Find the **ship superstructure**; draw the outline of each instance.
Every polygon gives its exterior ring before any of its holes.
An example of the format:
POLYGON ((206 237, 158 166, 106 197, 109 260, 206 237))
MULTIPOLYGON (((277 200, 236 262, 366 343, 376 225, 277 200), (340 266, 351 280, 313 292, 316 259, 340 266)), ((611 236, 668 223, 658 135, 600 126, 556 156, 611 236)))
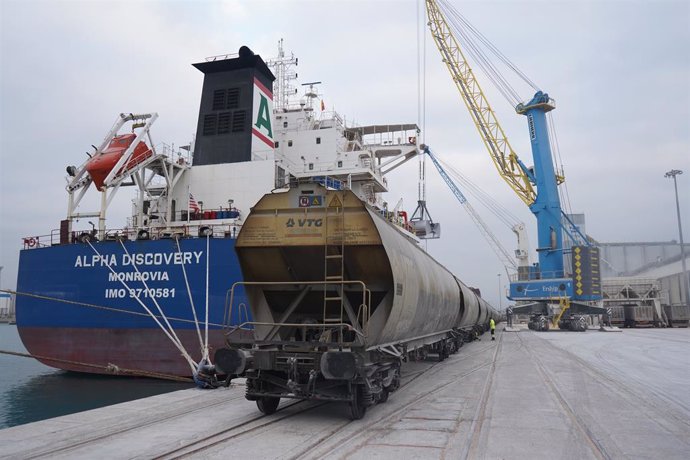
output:
MULTIPOLYGON (((388 210, 380 195, 388 189, 385 174, 416 155, 418 130, 415 124, 363 126, 351 126, 336 112, 326 110, 315 83, 306 85, 304 95, 293 94, 294 75, 288 70, 293 57, 285 57, 281 47, 278 58, 267 63, 244 46, 237 55, 215 56, 193 66, 204 74, 196 137, 191 144, 174 149, 154 144, 152 130, 158 114, 122 114, 88 160, 78 167, 68 167, 68 212, 59 229, 48 235, 26 237, 21 253, 17 289, 17 324, 27 349, 48 365, 65 369, 104 373, 123 368, 187 376, 223 342, 222 332, 228 289, 243 278, 234 249, 236 238, 251 207, 266 193, 310 180, 332 189, 350 189, 414 240, 406 214, 398 209, 388 210), (137 189, 128 223, 112 226, 107 219, 109 208, 123 186, 137 189), (87 194, 99 195, 100 207, 86 210, 87 194), (274 68, 279 77, 274 91, 274 68)), ((229 323, 247 321, 247 310, 239 310, 229 323)), ((304 207, 313 205, 306 196, 304 207)), ((236 293, 242 304, 243 291, 236 293)))
POLYGON ((386 174, 417 154, 417 137, 419 130, 416 124, 348 126, 342 116, 334 110, 326 110, 315 83, 307 83, 304 95, 295 97, 293 81, 297 75, 290 72, 288 63, 297 63, 296 57, 285 58, 281 42, 279 57, 268 62, 279 76, 272 88, 273 74, 262 60, 246 49, 245 54, 215 56, 193 66, 206 74, 195 141, 173 152, 166 146, 159 152, 151 139, 150 131, 159 114, 121 114, 94 155, 81 166, 67 168, 72 178, 67 188, 69 198, 67 219, 61 226, 60 243, 64 244, 80 238, 113 239, 120 236, 136 240, 191 236, 235 237, 249 209, 266 191, 286 187, 293 181, 321 179, 331 187, 347 187, 369 204, 383 209, 385 205, 380 194, 388 191, 386 174), (125 227, 106 227, 106 214, 113 197, 124 186, 136 186, 137 197, 132 204, 132 214, 125 227), (124 137, 128 137, 130 148, 110 164, 105 179, 95 180, 88 167, 100 161, 106 151, 124 137), (78 211, 82 199, 92 183, 102 195, 100 210, 78 211), (75 231, 74 221, 86 218, 99 218, 98 232, 75 231), (135 146, 146 145, 146 157, 136 156, 135 146), (240 73, 244 70, 254 74, 250 82, 240 73), (132 134, 121 134, 122 128, 129 128, 132 134))

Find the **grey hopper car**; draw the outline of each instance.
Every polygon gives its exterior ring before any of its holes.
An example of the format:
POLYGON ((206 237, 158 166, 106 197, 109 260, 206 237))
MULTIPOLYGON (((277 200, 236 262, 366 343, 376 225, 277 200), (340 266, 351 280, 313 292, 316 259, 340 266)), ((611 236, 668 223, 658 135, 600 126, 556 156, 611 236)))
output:
POLYGON ((669 327, 688 327, 690 318, 690 305, 664 305, 664 313, 666 313, 666 318, 668 318, 668 323, 669 327))
POLYGON ((624 309, 625 307, 622 305, 607 305, 611 312, 609 319, 612 326, 623 326, 625 322, 624 309))
MULTIPOLYGON (((241 375, 247 378, 247 399, 255 400, 261 411, 270 413, 276 410, 280 398, 312 399, 349 402, 353 419, 362 417, 367 406, 384 401, 399 386, 401 361, 433 355, 441 360, 487 329, 491 318, 498 322, 498 313, 449 271, 420 248, 403 218, 368 206, 350 191, 328 190, 317 184, 308 184, 284 192, 265 195, 247 217, 236 244, 253 321, 244 325, 254 328, 255 339, 250 343, 236 343, 233 339, 236 329, 227 329, 228 347, 217 351, 215 361, 219 371, 231 375, 241 375)), ((236 317, 240 309, 230 293, 228 317, 236 317)))
POLYGON ((686 305, 664 305, 663 308, 669 323, 669 327, 688 327, 690 324, 690 306, 686 305))
POLYGON ((658 327, 663 323, 656 313, 654 306, 650 305, 624 304, 624 315, 625 319, 624 326, 630 328, 641 327, 639 326, 658 327))

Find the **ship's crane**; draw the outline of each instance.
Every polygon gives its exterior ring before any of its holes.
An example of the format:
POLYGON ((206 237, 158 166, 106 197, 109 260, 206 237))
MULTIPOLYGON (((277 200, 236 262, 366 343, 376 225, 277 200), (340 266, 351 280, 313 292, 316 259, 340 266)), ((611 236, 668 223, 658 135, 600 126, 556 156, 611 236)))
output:
MULTIPOLYGON (((518 264, 514 258, 518 259, 520 266, 529 266, 527 251, 520 249, 516 252, 516 257, 512 256, 476 211, 456 184, 443 167, 427 145, 422 144, 420 147, 424 153, 428 155, 435 167, 454 195, 462 205, 505 268, 508 275, 518 271, 518 264)), ((518 224, 512 227, 523 243, 526 243, 526 239, 523 233, 524 229, 524 225, 518 224)))
POLYGON ((520 271, 510 284, 510 300, 532 301, 515 309, 515 313, 530 313, 532 317, 531 326, 540 330, 548 329, 549 321, 561 322, 561 326, 581 331, 586 323, 582 314, 604 313, 603 309, 572 301, 596 301, 601 299, 598 252, 579 231, 562 211, 558 187, 564 180, 562 174, 557 174, 553 163, 546 114, 555 108, 555 101, 539 90, 529 102, 516 104, 516 112, 527 117, 534 167, 527 167, 516 154, 478 82, 440 6, 452 15, 457 13, 443 0, 425 0, 429 28, 446 66, 499 173, 536 217, 537 225, 539 263, 527 271, 520 271), (572 241, 580 241, 584 246, 573 246, 573 276, 565 272, 563 230, 569 235, 572 241), (568 308, 570 314, 562 316, 568 308), (561 307, 553 309, 554 303, 561 307))

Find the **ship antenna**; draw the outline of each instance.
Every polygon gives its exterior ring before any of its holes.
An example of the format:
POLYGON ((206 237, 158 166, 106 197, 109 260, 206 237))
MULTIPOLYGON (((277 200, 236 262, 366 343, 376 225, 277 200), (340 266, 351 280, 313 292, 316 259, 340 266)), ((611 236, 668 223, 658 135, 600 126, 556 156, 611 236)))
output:
POLYGON ((321 81, 315 81, 313 82, 303 83, 302 86, 307 86, 310 88, 305 92, 305 96, 307 100, 307 107, 309 110, 313 110, 313 101, 319 96, 314 87, 322 83, 321 81))
POLYGON ((274 94, 275 110, 286 110, 289 105, 290 97, 296 94, 297 92, 292 82, 298 78, 298 74, 294 69, 298 64, 298 59, 291 52, 289 56, 285 56, 282 37, 278 43, 278 53, 277 57, 266 61, 267 66, 272 70, 276 78, 274 85, 274 94))

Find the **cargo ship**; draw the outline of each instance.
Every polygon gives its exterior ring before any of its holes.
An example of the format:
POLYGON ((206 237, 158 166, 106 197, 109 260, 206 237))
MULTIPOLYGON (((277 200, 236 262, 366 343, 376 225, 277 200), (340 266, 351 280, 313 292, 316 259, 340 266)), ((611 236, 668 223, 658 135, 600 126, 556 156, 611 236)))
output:
MULTIPOLYGON (((349 126, 340 114, 326 109, 316 82, 305 84, 302 96, 295 89, 297 58, 284 52, 280 41, 278 57, 265 61, 245 46, 236 54, 212 57, 194 65, 204 76, 195 141, 176 149, 153 142, 152 131, 158 113, 120 114, 112 128, 83 165, 67 167, 67 216, 54 231, 24 238, 18 268, 16 311, 18 331, 28 351, 46 365, 66 370, 94 373, 192 375, 214 350, 224 345, 223 324, 237 324, 251 320, 242 288, 233 292, 238 306, 228 319, 228 291, 243 278, 235 251, 236 238, 251 207, 267 192, 309 180, 332 189, 348 189, 377 210, 387 213, 400 226, 410 226, 406 214, 397 208, 389 212, 381 194, 389 189, 384 175, 417 155, 417 124, 349 126), (108 209, 117 198, 132 201, 132 212, 126 223, 110 226, 108 209), (136 190, 136 197, 119 198, 128 187, 136 190)), ((306 208, 319 203, 299 203, 306 208)), ((240 342, 248 338, 235 334, 240 342)))

